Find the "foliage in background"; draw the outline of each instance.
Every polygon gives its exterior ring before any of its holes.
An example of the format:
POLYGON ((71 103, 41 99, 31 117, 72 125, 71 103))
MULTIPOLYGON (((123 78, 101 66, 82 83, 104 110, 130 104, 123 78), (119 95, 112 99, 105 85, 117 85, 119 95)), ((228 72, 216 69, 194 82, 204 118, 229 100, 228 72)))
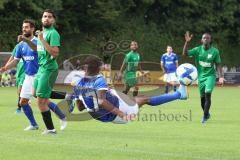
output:
MULTIPOLYGON (((158 62, 161 54, 165 52, 166 45, 172 45, 176 53, 181 54, 181 52, 184 41, 183 37, 186 30, 190 31, 194 34, 194 38, 191 44, 192 47, 200 44, 201 35, 205 32, 211 32, 214 41, 213 45, 219 48, 222 54, 223 63, 230 65, 239 65, 240 59, 238 55, 240 39, 240 0, 214 0, 210 1, 204 0, 200 1, 196 0, 119 0, 53 0, 52 1, 42 0, 37 1, 31 0, 24 0, 20 1, 14 0, 1 0, 0 5, 0 51, 10 51, 16 43, 16 36, 21 33, 21 24, 23 19, 28 18, 36 19, 38 30, 41 26, 41 14, 44 9, 49 8, 54 10, 57 15, 57 22, 56 26, 60 33, 62 40, 61 55, 58 60, 61 61, 66 58, 79 54, 96 54, 100 56, 104 56, 104 45, 109 41, 119 42, 122 40, 135 40, 139 42, 141 52, 144 60, 158 62)), ((180 60, 186 60, 180 57, 180 60)))

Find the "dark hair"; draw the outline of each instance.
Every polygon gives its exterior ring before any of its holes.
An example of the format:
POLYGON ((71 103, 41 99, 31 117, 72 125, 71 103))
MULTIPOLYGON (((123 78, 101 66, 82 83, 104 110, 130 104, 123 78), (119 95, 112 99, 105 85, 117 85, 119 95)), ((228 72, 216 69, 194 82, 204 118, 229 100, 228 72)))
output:
POLYGON ((209 35, 211 38, 211 34, 207 32, 206 32, 201 36, 205 35, 209 35))
POLYGON ((35 21, 30 19, 26 19, 22 22, 25 23, 29 23, 31 28, 35 28, 35 21))
POLYGON ((134 40, 130 42, 132 43, 130 44, 135 43, 137 45, 138 45, 137 41, 134 40))
POLYGON ((98 57, 96 56, 88 56, 84 61, 84 65, 87 65, 88 72, 91 74, 95 74, 98 73, 100 68, 103 64, 102 60, 98 57))
POLYGON ((51 13, 54 18, 56 19, 56 17, 54 11, 50 9, 45 9, 42 14, 44 14, 44 12, 51 13))

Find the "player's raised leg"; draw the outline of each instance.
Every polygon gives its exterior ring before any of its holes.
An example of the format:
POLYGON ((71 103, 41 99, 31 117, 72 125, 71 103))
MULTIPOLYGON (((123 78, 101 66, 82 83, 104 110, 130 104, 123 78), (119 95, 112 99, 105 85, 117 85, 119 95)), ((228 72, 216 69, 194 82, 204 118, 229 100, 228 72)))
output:
POLYGON ((142 97, 141 95, 141 97, 137 97, 135 98, 136 102, 140 107, 145 104, 151 105, 152 106, 156 106, 173 101, 178 99, 185 100, 186 100, 188 96, 187 93, 186 86, 180 85, 177 91, 171 94, 166 94, 155 96, 148 97, 146 96, 142 97))

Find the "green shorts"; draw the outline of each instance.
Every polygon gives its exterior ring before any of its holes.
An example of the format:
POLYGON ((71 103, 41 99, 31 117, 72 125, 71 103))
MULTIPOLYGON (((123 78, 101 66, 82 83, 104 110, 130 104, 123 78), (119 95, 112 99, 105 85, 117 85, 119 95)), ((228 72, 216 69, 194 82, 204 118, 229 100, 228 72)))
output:
POLYGON ((209 77, 199 78, 198 81, 198 85, 201 97, 202 97, 206 94, 204 93, 212 93, 213 90, 215 86, 216 82, 216 76, 207 76, 209 77))
POLYGON ((40 69, 36 76, 34 82, 34 88, 36 91, 36 96, 38 97, 45 98, 49 98, 51 94, 53 87, 54 84, 56 80, 58 74, 58 70, 48 70, 40 71, 40 69))
POLYGON ((126 86, 132 87, 136 85, 137 83, 137 81, 136 72, 125 72, 124 75, 124 81, 125 85, 128 85, 126 86))
POLYGON ((17 75, 16 78, 16 84, 17 88, 23 87, 22 86, 25 79, 25 73, 20 74, 22 75, 17 75))

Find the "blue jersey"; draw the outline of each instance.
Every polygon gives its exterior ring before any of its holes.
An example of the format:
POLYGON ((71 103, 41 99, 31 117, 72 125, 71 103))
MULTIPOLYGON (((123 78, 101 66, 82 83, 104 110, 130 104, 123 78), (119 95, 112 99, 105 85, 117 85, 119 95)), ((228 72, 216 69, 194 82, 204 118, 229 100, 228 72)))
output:
POLYGON ((163 54, 161 58, 161 62, 162 62, 166 73, 172 73, 176 72, 176 64, 178 60, 177 55, 175 53, 171 53, 169 56, 166 52, 165 54, 163 54))
MULTIPOLYGON (((25 73, 28 75, 35 75, 37 73, 39 65, 38 64, 38 55, 36 51, 33 51, 27 43, 22 41, 23 42, 20 42, 16 50, 15 58, 20 60, 21 59, 23 60, 23 64, 25 73)), ((31 41, 35 44, 37 44, 37 38, 34 37, 31 41)))
MULTIPOLYGON (((98 102, 97 94, 96 92, 100 90, 106 90, 106 99, 117 108, 119 107, 119 101, 117 97, 112 94, 108 88, 106 80, 102 75, 99 75, 93 78, 82 78, 78 81, 76 86, 74 88, 74 92, 78 99, 82 100, 83 103, 86 109, 87 108, 93 110, 94 110, 94 108, 98 107, 98 102)), ((104 109, 100 106, 99 106, 98 110, 97 110, 93 112, 89 112, 93 117, 94 118, 103 122, 109 122, 113 121, 116 117, 117 116, 113 114, 104 109)))

